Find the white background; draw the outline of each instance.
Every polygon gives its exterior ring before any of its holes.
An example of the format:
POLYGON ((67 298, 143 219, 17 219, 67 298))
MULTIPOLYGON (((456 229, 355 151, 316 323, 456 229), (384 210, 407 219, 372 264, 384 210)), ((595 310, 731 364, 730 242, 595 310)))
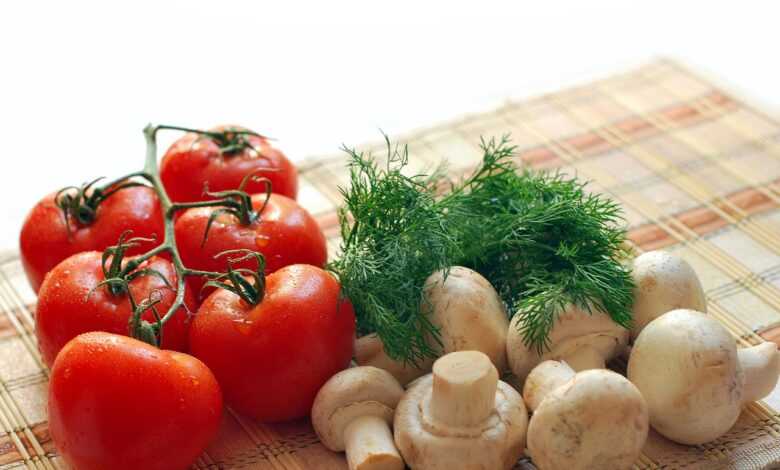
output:
POLYGON ((771 110, 780 108, 780 79, 777 2, 700 2, 662 1, 632 2, 536 1, 454 3, 395 0, 386 2, 354 1, 284 2, 198 1, 68 2, 8 1, 0 3, 0 150, 2 161, 0 250, 15 247, 23 216, 40 197, 57 188, 101 176, 116 176, 141 167, 143 158, 142 127, 149 121, 206 127, 219 123, 240 123, 275 138, 292 159, 335 151, 343 143, 355 145, 378 136, 378 128, 393 133, 426 125, 466 112, 490 108, 508 97, 528 96, 620 70, 660 55, 672 57, 721 78, 771 110))

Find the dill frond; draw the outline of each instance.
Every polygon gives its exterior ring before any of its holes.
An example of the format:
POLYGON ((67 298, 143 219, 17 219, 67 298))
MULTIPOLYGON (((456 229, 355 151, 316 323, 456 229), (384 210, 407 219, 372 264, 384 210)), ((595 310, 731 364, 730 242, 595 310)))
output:
POLYGON ((456 241, 446 228, 445 216, 435 196, 435 189, 443 175, 437 171, 433 176, 406 176, 400 171, 408 162, 407 148, 393 147, 387 139, 387 161, 383 166, 375 157, 344 148, 350 155, 350 189, 341 189, 344 205, 339 212, 342 234, 341 257, 330 266, 339 276, 344 292, 354 305, 358 322, 358 334, 376 333, 382 338, 388 356, 414 362, 434 354, 431 343, 438 341, 438 331, 419 310, 424 301, 423 286, 425 279, 434 271, 447 268, 452 260, 458 257, 456 241))

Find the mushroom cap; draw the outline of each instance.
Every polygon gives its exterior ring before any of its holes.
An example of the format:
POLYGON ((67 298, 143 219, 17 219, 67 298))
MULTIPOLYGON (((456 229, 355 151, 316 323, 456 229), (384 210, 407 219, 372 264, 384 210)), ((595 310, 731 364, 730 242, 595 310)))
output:
POLYGON ((394 377, 386 371, 372 366, 362 366, 343 370, 329 379, 318 392, 313 405, 311 418, 313 427, 323 444, 333 451, 345 451, 344 431, 351 421, 362 416, 371 415, 379 417, 391 425, 395 407, 405 391, 394 377))
POLYGON ((499 371, 506 370, 506 341, 509 319, 500 297, 490 282, 477 272, 465 267, 453 266, 449 270, 445 279, 445 270, 437 271, 427 278, 424 288, 430 308, 430 322, 439 328, 441 342, 444 354, 457 351, 470 350, 480 351, 486 354, 499 371))
POLYGON ((684 444, 702 444, 718 438, 731 428, 740 414, 744 377, 738 358, 735 341, 725 328, 716 321, 702 313, 691 310, 679 309, 667 313, 649 323, 636 339, 628 364, 627 375, 645 397, 649 409, 651 425, 661 434, 672 440, 684 444))
POLYGON ((633 323, 631 331, 631 337, 636 338, 643 328, 651 321, 667 312, 677 309, 690 309, 706 313, 706 300, 700 281, 694 270, 684 259, 665 251, 658 250, 644 253, 639 256, 633 261, 632 276, 635 282, 633 312, 633 323))
POLYGON ((387 371, 395 377, 401 385, 405 385, 417 378, 422 376, 430 372, 434 359, 426 357, 420 360, 417 366, 390 358, 385 351, 382 341, 376 334, 369 334, 356 339, 355 346, 355 360, 359 366, 373 366, 387 371))
POLYGON ((397 406, 394 423, 395 443, 410 468, 428 470, 450 470, 458 468, 467 468, 475 470, 492 470, 511 469, 523 453, 528 418, 525 406, 519 393, 506 383, 499 381, 495 395, 495 408, 489 417, 480 426, 472 428, 445 428, 432 422, 425 416, 423 403, 431 398, 433 374, 428 374, 414 382, 397 406))
POLYGON ((548 337, 549 349, 544 351, 541 355, 534 349, 530 348, 525 344, 519 331, 519 323, 522 314, 516 314, 510 324, 507 339, 507 356, 510 368, 520 382, 524 381, 527 376, 534 367, 544 360, 561 360, 578 349, 586 346, 592 348, 600 354, 606 361, 615 357, 621 352, 628 342, 629 331, 613 321, 608 314, 595 310, 590 313, 570 303, 567 308, 558 315, 548 337))
POLYGON ((533 462, 541 470, 576 469, 630 469, 640 454, 648 434, 648 408, 639 390, 625 378, 614 372, 602 369, 584 371, 576 374, 573 379, 551 392, 542 402, 531 417, 528 432, 528 450, 533 462))

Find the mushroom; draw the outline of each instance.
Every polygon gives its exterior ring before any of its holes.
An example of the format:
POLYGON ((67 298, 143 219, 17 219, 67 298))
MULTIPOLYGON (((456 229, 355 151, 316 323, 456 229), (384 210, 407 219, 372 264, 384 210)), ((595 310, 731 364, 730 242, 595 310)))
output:
POLYGON ((403 462, 394 444, 390 428, 393 419, 394 409, 404 392, 401 386, 389 372, 374 367, 365 366, 346 369, 331 377, 318 392, 312 408, 312 424, 321 441, 327 448, 338 452, 346 450, 347 459, 350 470, 400 470, 404 468, 403 462))
POLYGON ((511 469, 523 453, 528 417, 522 398, 511 386, 498 380, 498 372, 487 355, 478 351, 459 351, 442 356, 433 364, 433 373, 418 379, 409 388, 397 407, 394 422, 396 444, 409 467, 416 470, 450 470, 460 468, 490 470, 511 469))
POLYGON ((439 329, 443 354, 459 351, 473 350, 485 353, 500 372, 506 368, 506 339, 509 322, 507 313, 498 294, 488 280, 475 271, 461 266, 454 266, 446 273, 442 270, 436 272, 427 278, 424 288, 428 304, 431 323, 439 329))
POLYGON ((384 349, 384 346, 380 338, 375 334, 370 334, 357 338, 355 345, 355 361, 358 365, 365 366, 372 366, 385 370, 394 376, 400 384, 405 385, 417 378, 429 373, 435 358, 426 358, 420 361, 417 365, 393 359, 388 356, 384 349))
POLYGON ((694 445, 709 442, 725 434, 737 420, 743 404, 763 398, 775 388, 780 370, 780 356, 774 343, 764 343, 753 347, 737 350, 734 340, 727 330, 715 320, 700 312, 678 308, 648 323, 636 340, 628 364, 627 376, 643 394, 648 404, 651 424, 657 432, 678 443, 694 445))
MULTIPOLYGON (((440 345, 432 346, 442 354, 465 350, 476 350, 485 353, 500 372, 506 369, 506 340, 509 321, 501 299, 490 283, 476 271, 460 266, 454 266, 446 270, 437 271, 428 277, 424 285, 425 299, 421 307, 429 316, 430 323, 438 329, 440 345)), ((370 365, 388 370, 392 374, 404 385, 430 371, 434 358, 430 358, 414 365, 391 359, 385 352, 380 339, 375 334, 359 338, 356 342, 356 362, 361 365, 370 365)))
POLYGON ((649 251, 637 257, 633 263, 632 274, 635 285, 634 291, 633 322, 630 338, 635 339, 646 325, 654 319, 672 310, 686 308, 706 313, 706 300, 701 284, 694 270, 685 260, 666 251, 649 251))
POLYGON ((610 316, 595 309, 590 313, 570 303, 557 317, 548 337, 548 348, 542 353, 524 343, 520 330, 521 313, 516 314, 509 327, 507 339, 507 354, 509 365, 518 382, 522 382, 533 368, 544 360, 563 360, 576 371, 604 368, 607 361, 619 355, 627 344, 629 331, 613 321, 610 316))
POLYGON ((529 454, 534 463, 540 470, 616 469, 630 468, 640 455, 648 434, 648 408, 639 390, 623 376, 608 370, 589 370, 577 373, 563 361, 544 361, 534 368, 526 379, 523 391, 523 398, 533 413, 528 428, 528 444, 529 454))

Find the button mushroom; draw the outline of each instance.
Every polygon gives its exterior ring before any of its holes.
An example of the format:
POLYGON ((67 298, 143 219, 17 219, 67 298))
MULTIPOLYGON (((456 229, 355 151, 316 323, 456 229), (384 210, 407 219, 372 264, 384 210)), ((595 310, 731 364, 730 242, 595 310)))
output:
POLYGON ((461 351, 448 354, 438 359, 433 366, 433 373, 419 379, 410 388, 397 406, 394 423, 396 444, 409 467, 416 470, 449 470, 461 468, 489 470, 509 469, 517 462, 524 448, 527 423, 527 413, 521 397, 511 386, 498 380, 498 372, 486 354, 476 351, 461 351))
POLYGON ((548 337, 548 349, 541 353, 525 344, 520 331, 519 324, 521 313, 516 314, 509 327, 507 338, 507 354, 509 365, 520 384, 535 366, 544 360, 564 360, 576 371, 599 368, 604 368, 607 361, 619 355, 627 344, 629 331, 616 323, 605 313, 594 310, 590 313, 571 304, 558 315, 548 337))
POLYGON ((684 259, 664 251, 649 251, 637 257, 633 262, 632 273, 635 285, 634 291, 633 322, 630 338, 635 339, 646 325, 651 321, 669 311, 682 308, 695 310, 706 313, 706 301, 701 284, 693 268, 684 259))
POLYGON ((649 323, 636 339, 628 364, 628 377, 641 391, 648 403, 651 424, 656 431, 674 441, 684 444, 703 444, 724 435, 737 421, 742 404, 760 399, 769 394, 777 383, 780 361, 776 345, 769 343, 738 350, 732 337, 717 321, 699 312, 685 309, 679 309, 667 313, 649 323))
POLYGON ((532 370, 525 382, 523 397, 533 413, 528 428, 528 443, 529 455, 540 470, 617 469, 630 468, 639 456, 646 440, 648 432, 648 408, 639 390, 623 376, 608 370, 590 370, 577 373, 564 362, 544 361, 532 370))
POLYGON ((355 361, 358 365, 365 366, 373 366, 387 371, 394 376, 400 384, 405 385, 417 378, 429 373, 435 358, 426 358, 420 361, 417 365, 390 358, 384 350, 384 346, 380 338, 375 334, 370 334, 357 338, 355 345, 355 361))
POLYGON ((344 370, 331 377, 319 391, 312 406, 312 424, 323 445, 336 452, 345 451, 350 470, 400 470, 404 468, 403 462, 394 444, 390 429, 396 405, 403 394, 403 389, 390 373, 379 368, 364 366, 344 370))
MULTIPOLYGON (((501 372, 506 368, 506 340, 509 321, 501 299, 490 283, 476 271, 460 266, 450 267, 446 275, 444 270, 438 271, 429 276, 424 284, 425 300, 421 308, 428 313, 430 322, 439 330, 440 345, 434 345, 434 349, 439 349, 441 354, 464 350, 476 350, 485 353, 501 372)), ((433 362, 433 357, 416 365, 416 366, 391 359, 385 352, 381 341, 374 334, 357 339, 356 344, 356 362, 361 365, 370 365, 388 370, 392 374, 404 385, 429 372, 433 362)))

